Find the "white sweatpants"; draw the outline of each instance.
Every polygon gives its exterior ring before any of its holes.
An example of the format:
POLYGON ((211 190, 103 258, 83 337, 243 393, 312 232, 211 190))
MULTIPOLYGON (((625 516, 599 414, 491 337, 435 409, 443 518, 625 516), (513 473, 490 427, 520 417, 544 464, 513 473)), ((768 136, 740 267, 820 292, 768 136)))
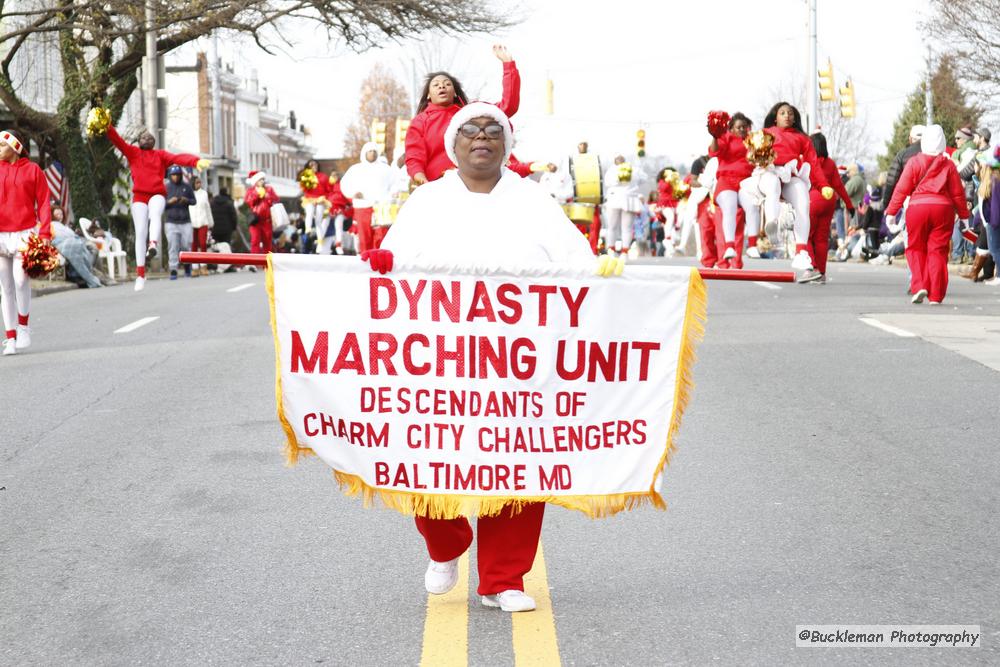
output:
POLYGON ((606 242, 608 251, 627 252, 633 240, 634 213, 618 208, 608 208, 606 212, 607 216, 607 235, 606 242))
MULTIPOLYGON (((808 242, 810 228, 809 215, 809 181, 793 175, 787 183, 782 183, 778 175, 772 171, 764 171, 757 179, 757 188, 764 199, 764 213, 767 223, 775 222, 779 215, 782 198, 791 205, 795 213, 794 226, 794 233, 797 244, 803 244, 808 242)), ((747 236, 755 236, 759 233, 760 225, 759 215, 756 211, 756 206, 752 206, 754 212, 751 216, 751 209, 745 207, 747 218, 747 236)), ((741 205, 745 197, 751 201, 756 199, 754 192, 741 187, 740 197, 741 205)))
POLYGON ((161 239, 162 221, 165 208, 165 198, 161 195, 153 195, 147 204, 137 202, 133 202, 131 209, 135 232, 135 254, 137 266, 144 267, 148 241, 158 245, 161 239))
POLYGON ((26 316, 29 314, 31 293, 30 286, 30 281, 23 268, 21 254, 17 253, 13 256, 0 256, 0 298, 2 298, 2 317, 5 331, 15 330, 18 322, 18 315, 26 316))
POLYGON ((315 224, 318 229, 323 221, 327 220, 326 213, 326 207, 320 203, 310 203, 303 206, 305 233, 309 233, 315 224))
POLYGON ((715 200, 721 210, 724 239, 726 243, 734 243, 736 236, 739 199, 738 193, 733 190, 725 190, 716 194, 715 200))

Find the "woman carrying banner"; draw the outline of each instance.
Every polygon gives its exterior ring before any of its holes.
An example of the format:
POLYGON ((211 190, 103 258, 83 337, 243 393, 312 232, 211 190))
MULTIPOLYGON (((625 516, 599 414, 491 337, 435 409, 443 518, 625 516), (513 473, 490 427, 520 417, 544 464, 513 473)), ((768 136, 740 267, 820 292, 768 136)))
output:
POLYGON ((127 144, 111 124, 107 129, 107 135, 112 144, 123 154, 128 162, 133 183, 133 194, 131 210, 135 232, 135 251, 137 276, 134 289, 140 292, 144 287, 146 261, 156 256, 162 228, 162 220, 166 204, 164 178, 167 167, 174 165, 193 167, 202 170, 210 167, 210 162, 192 154, 174 154, 164 150, 155 149, 155 137, 144 129, 139 136, 137 145, 127 144))
MULTIPOLYGON (((452 118, 469 101, 459 81, 449 73, 441 71, 428 74, 422 91, 417 114, 412 120, 406 135, 405 143, 406 167, 415 185, 419 185, 436 180, 446 171, 454 167, 445 147, 444 134, 452 118)), ((503 64, 503 93, 499 108, 509 117, 514 115, 519 108, 520 76, 512 57, 504 45, 493 45, 493 52, 503 64)))
MULTIPOLYGON (((594 258, 587 241, 540 186, 504 168, 513 146, 513 131, 508 117, 495 105, 478 102, 466 105, 454 115, 445 132, 444 144, 448 157, 458 165, 457 171, 448 172, 439 180, 417 189, 410 197, 380 247, 360 256, 382 274, 392 269, 394 253, 410 262, 445 265, 459 262, 485 266, 555 262, 591 263, 594 258)), ((483 605, 510 612, 534 610, 536 602, 523 592, 523 577, 531 568, 538 545, 545 503, 526 503, 517 511, 508 505, 497 516, 480 516, 477 520, 479 587, 483 605)), ((466 518, 442 519, 416 516, 416 524, 426 543, 431 560, 425 575, 425 588, 432 594, 445 594, 458 582, 458 558, 469 548, 474 535, 466 518)), ((600 274, 620 273, 622 263, 603 256, 597 268, 600 274)))
POLYGON ((30 281, 23 267, 22 254, 35 227, 39 225, 38 237, 49 242, 52 238, 50 196, 47 180, 39 166, 25 157, 24 145, 12 131, 2 131, 0 135, 0 181, 4 185, 0 190, 0 251, 0 291, 2 295, 2 316, 4 328, 2 355, 11 355, 30 346, 29 316, 31 291, 30 281))

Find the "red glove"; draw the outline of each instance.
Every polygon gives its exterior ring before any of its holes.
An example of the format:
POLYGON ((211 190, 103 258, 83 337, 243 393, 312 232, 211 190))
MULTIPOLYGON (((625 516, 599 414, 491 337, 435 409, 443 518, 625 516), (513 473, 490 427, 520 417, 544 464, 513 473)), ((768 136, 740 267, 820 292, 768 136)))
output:
POLYGON ((371 269, 381 274, 384 274, 392 270, 393 264, 393 255, 391 251, 386 249, 373 249, 362 252, 360 256, 360 260, 369 262, 371 269))

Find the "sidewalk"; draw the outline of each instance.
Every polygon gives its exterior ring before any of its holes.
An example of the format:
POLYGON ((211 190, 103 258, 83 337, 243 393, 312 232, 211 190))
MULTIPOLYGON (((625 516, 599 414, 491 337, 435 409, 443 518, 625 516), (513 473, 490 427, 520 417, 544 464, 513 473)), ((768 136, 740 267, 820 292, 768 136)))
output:
MULTIPOLYGON (((71 290, 84 289, 77 286, 75 283, 57 278, 31 279, 31 291, 32 297, 39 297, 47 295, 71 290)), ((119 287, 123 285, 131 286, 136 276, 130 272, 126 278, 117 278, 117 285, 108 286, 111 288, 119 287)), ((168 271, 157 272, 147 271, 147 280, 164 280, 168 278, 168 271)))

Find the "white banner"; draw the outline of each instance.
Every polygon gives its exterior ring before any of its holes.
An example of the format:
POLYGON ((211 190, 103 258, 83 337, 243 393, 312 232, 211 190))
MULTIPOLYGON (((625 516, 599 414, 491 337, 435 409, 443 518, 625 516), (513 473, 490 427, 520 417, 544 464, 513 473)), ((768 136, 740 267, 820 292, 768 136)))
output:
POLYGON ((290 460, 309 449, 332 467, 347 492, 381 500, 400 511, 440 517, 493 514, 510 502, 545 501, 601 516, 649 501, 661 507, 660 480, 690 388, 695 345, 702 331, 706 307, 704 285, 694 268, 629 266, 621 277, 599 278, 580 266, 546 265, 500 271, 464 266, 397 266, 385 276, 374 273, 359 259, 270 254, 268 285, 276 347, 278 411, 287 435, 290 460))

